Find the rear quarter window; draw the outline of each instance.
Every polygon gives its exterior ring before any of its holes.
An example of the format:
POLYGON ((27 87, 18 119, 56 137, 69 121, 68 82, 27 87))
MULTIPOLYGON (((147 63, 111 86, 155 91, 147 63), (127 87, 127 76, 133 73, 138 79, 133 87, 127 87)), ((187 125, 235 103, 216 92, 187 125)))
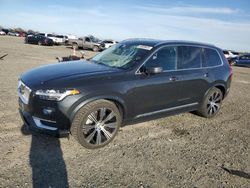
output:
POLYGON ((205 47, 203 51, 204 53, 203 67, 211 67, 221 65, 222 61, 221 63, 221 59, 217 51, 213 49, 206 48, 205 47))

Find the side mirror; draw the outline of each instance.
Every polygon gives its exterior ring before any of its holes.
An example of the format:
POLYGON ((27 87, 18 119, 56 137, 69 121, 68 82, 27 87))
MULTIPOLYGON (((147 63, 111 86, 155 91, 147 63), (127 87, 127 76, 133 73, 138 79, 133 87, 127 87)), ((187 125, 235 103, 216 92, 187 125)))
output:
POLYGON ((149 74, 158 74, 162 72, 163 72, 163 68, 161 67, 150 67, 146 69, 146 72, 149 74))

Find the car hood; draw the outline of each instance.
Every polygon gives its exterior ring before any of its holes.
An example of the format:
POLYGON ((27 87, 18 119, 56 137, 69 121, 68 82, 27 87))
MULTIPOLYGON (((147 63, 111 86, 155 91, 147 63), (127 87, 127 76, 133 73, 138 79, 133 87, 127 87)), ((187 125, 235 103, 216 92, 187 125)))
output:
POLYGON ((60 79, 70 77, 80 77, 78 76, 87 77, 85 76, 104 74, 121 71, 119 69, 113 68, 99 64, 94 63, 91 61, 72 61, 70 62, 64 62, 56 64, 48 65, 36 68, 22 74, 20 79, 28 86, 31 88, 34 88, 40 85, 46 84, 48 82, 54 81, 60 79))

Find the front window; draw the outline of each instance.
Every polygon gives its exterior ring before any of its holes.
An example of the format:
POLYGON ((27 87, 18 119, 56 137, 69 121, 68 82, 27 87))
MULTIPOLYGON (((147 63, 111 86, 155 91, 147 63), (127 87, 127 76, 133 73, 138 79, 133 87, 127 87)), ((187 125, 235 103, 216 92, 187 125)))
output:
POLYGON ((115 45, 100 53, 93 58, 91 60, 97 63, 103 64, 107 66, 125 69, 127 69, 131 68, 135 66, 143 59, 147 56, 152 48, 151 46, 142 45, 138 44, 130 43, 120 43, 115 45))
POLYGON ((89 38, 85 38, 86 43, 87 42, 90 42, 90 39, 89 38))
POLYGON ((151 57, 146 63, 144 67, 143 66, 141 71, 143 71, 146 67, 146 69, 152 67, 160 67, 165 71, 171 70, 175 70, 176 69, 177 61, 177 47, 173 46, 169 47, 164 47, 159 50, 152 56, 151 57))

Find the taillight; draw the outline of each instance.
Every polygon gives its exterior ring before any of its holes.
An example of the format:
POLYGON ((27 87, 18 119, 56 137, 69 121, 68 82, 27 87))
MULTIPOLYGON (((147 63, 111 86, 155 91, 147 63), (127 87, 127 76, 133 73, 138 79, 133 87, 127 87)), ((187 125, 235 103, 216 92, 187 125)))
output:
POLYGON ((233 70, 231 65, 229 63, 229 67, 230 73, 229 78, 232 79, 233 74, 233 70))

